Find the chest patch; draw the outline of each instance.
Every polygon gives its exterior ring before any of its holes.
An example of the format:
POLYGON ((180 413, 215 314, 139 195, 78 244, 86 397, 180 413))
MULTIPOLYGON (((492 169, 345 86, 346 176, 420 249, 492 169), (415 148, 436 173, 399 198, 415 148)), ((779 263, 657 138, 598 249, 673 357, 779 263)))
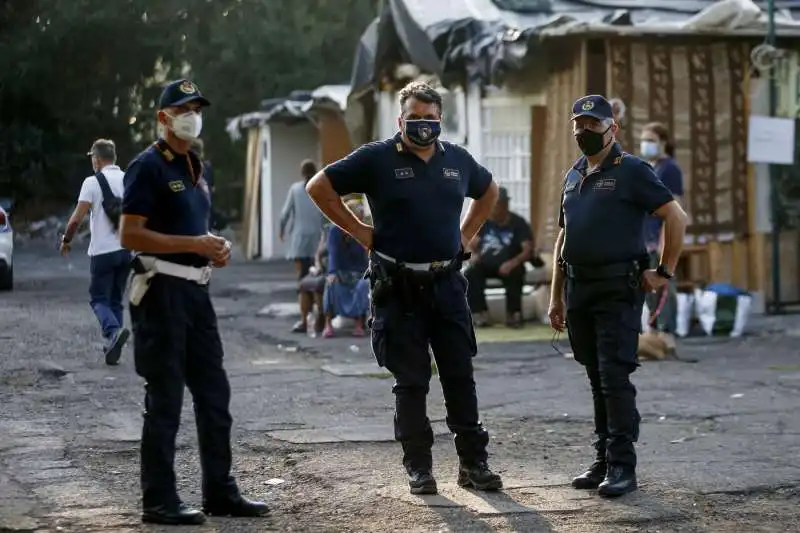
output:
POLYGON ((444 168, 443 170, 443 174, 444 178, 458 180, 460 180, 460 170, 458 169, 454 169, 444 168))
POLYGON ((413 169, 409 167, 405 168, 394 169, 396 179, 409 179, 415 177, 413 169))
POLYGON ((592 189, 595 190, 613 191, 616 190, 616 178, 602 178, 604 179, 599 179, 593 184, 592 189))
POLYGON ((185 185, 183 181, 181 180, 173 180, 175 181, 170 181, 168 184, 169 188, 174 192, 180 192, 185 190, 185 185))

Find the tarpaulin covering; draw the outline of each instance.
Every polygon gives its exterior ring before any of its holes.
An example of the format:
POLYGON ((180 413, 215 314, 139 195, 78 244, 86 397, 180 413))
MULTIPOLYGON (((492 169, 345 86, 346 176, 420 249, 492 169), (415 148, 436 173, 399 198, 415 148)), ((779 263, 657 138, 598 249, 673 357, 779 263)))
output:
MULTIPOLYGON (((490 84, 506 73, 524 68, 528 60, 535 59, 536 46, 541 37, 554 30, 587 27, 622 27, 679 28, 687 24, 694 30, 730 30, 740 28, 736 24, 763 28, 765 23, 763 13, 767 3, 748 0, 582 0, 386 0, 381 16, 367 28, 356 51, 351 82, 351 92, 357 94, 374 85, 394 66, 401 63, 411 63, 428 73, 437 75, 444 85, 463 85, 467 80, 490 84), (731 16, 757 8, 763 8, 759 20, 731 16), (698 14, 713 9, 722 12, 722 16, 697 18, 698 14)), ((778 26, 793 25, 792 18, 800 19, 800 3, 796 0, 775 0, 778 26)))

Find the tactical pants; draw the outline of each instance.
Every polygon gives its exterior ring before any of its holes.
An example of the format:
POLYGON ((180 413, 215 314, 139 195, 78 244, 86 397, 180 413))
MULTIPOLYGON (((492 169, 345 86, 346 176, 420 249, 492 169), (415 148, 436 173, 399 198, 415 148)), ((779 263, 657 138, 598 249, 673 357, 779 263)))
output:
POLYGON ((585 367, 593 396, 596 439, 595 446, 599 458, 613 465, 637 466, 634 444, 638 439, 640 416, 636 407, 636 390, 629 377, 638 366, 637 352, 644 295, 641 289, 632 287, 627 277, 592 281, 580 281, 572 279, 567 280, 567 326, 575 360, 585 367))
POLYGON ((206 286, 178 278, 156 275, 151 282, 151 286, 138 306, 130 305, 133 328, 135 366, 137 374, 145 380, 145 406, 141 448, 141 483, 144 507, 175 504, 180 501, 177 492, 174 468, 175 442, 180 421, 185 385, 189 388, 193 398, 203 479, 202 488, 205 499, 224 499, 237 493, 236 483, 230 475, 231 463, 230 435, 232 420, 229 410, 230 387, 223 365, 223 351, 215 313, 206 286))
POLYGON ((426 282, 414 283, 401 294, 397 291, 380 306, 373 309, 371 340, 373 352, 380 366, 386 367, 394 376, 395 382, 393 389, 396 399, 394 423, 395 438, 401 443, 403 450, 403 463, 407 470, 432 468, 431 448, 434 436, 426 411, 426 399, 432 374, 431 351, 436 363, 445 401, 448 428, 455 434, 455 446, 460 459, 467 465, 486 460, 489 436, 479 419, 472 360, 478 350, 466 297, 467 283, 461 272, 453 271, 426 282))

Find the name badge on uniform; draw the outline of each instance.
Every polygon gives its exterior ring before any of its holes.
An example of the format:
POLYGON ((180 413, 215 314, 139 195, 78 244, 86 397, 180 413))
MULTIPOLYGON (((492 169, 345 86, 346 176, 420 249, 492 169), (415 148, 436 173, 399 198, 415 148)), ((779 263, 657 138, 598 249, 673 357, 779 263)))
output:
POLYGON ((185 185, 183 181, 181 180, 177 180, 173 181, 170 181, 168 184, 170 188, 173 192, 180 192, 185 190, 185 185))
POLYGON ((600 179, 596 181, 593 185, 593 189, 596 190, 614 191, 616 188, 616 178, 603 178, 605 179, 600 179))
POLYGON ((452 169, 444 168, 443 170, 443 174, 444 178, 449 179, 460 180, 460 173, 459 169, 452 169))
POLYGON ((412 168, 400 168, 394 170, 396 179, 409 179, 414 177, 414 172, 412 168))

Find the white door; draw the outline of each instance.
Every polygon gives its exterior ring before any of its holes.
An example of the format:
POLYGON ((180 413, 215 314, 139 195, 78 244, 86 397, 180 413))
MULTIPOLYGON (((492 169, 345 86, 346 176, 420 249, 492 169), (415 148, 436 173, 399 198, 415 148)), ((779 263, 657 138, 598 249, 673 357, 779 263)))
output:
POLYGON ((540 103, 539 99, 527 97, 495 96, 484 98, 481 103, 482 147, 482 162, 492 173, 499 186, 507 188, 511 200, 510 209, 530 222, 531 168, 531 107, 540 103))

